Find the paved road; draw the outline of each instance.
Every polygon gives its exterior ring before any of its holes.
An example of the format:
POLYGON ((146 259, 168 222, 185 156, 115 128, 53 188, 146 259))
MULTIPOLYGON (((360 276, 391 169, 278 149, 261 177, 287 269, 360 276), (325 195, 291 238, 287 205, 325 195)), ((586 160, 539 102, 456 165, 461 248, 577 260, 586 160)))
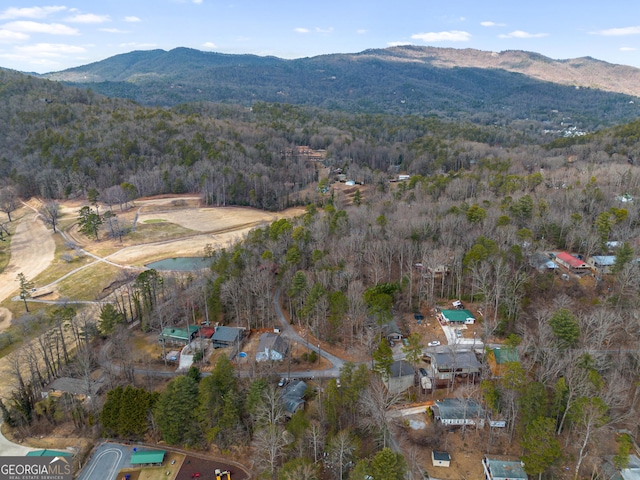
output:
POLYGON ((123 468, 130 466, 132 448, 123 445, 108 443, 104 443, 96 449, 76 480, 116 480, 118 472, 123 468))
POLYGON ((28 447, 10 442, 10 441, 5 438, 0 430, 0 456, 4 457, 9 456, 24 456, 30 451, 35 449, 28 447))

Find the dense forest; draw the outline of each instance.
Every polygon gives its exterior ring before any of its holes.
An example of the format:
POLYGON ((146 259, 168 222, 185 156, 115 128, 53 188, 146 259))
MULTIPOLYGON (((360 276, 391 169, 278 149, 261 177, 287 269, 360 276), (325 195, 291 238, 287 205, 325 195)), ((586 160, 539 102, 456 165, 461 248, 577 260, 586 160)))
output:
MULTIPOLYGON (((242 243, 208 254, 214 265, 201 277, 161 281, 152 274, 128 279, 132 297, 149 298, 132 308, 121 302, 102 314, 94 336, 111 336, 118 346, 127 335, 117 326, 136 317, 152 329, 182 319, 185 303, 231 324, 253 329, 277 326, 272 301, 277 290, 292 322, 331 344, 374 352, 372 373, 365 364, 344 366, 338 383, 331 379, 322 391, 307 391, 310 407, 285 422, 269 372, 257 370, 250 378, 237 378, 226 359, 218 361, 211 375, 201 378, 198 371, 176 378, 159 395, 136 380, 123 352, 116 348, 114 363, 120 364, 103 405, 87 408, 69 403, 63 413, 78 421, 78 429, 94 425, 105 435, 131 439, 150 438, 178 445, 254 448, 256 469, 281 478, 400 478, 414 463, 393 452, 388 407, 400 401, 382 386, 389 359, 385 341, 379 342, 381 326, 392 318, 434 307, 444 300, 461 299, 483 307, 482 340, 517 346, 522 361, 512 362, 503 378, 487 378, 460 394, 478 399, 489 411, 507 421, 506 438, 518 445, 528 473, 557 479, 569 464, 572 478, 597 478, 604 455, 623 455, 638 438, 638 401, 640 373, 640 320, 637 314, 640 286, 639 239, 640 219, 636 198, 640 198, 640 120, 572 138, 544 132, 537 123, 524 121, 490 126, 441 120, 433 116, 350 113, 277 103, 258 103, 248 107, 203 103, 151 108, 2 70, 0 98, 1 191, 13 190, 21 197, 40 196, 46 199, 86 198, 90 191, 111 206, 135 197, 167 193, 197 193, 210 205, 244 205, 273 210, 305 204, 305 215, 253 230, 242 243), (540 272, 529 264, 534 253, 565 251, 584 257, 613 253, 617 258, 610 274, 579 279, 540 272), (355 180, 357 194, 330 188, 336 176, 319 177, 324 168, 355 180), (287 154, 301 144, 327 151, 323 164, 287 154), (416 262, 432 272, 445 265, 448 275, 416 275, 416 262), (393 182, 401 171, 411 177, 406 182, 393 182), (136 415, 126 416, 134 404, 136 415)), ((55 407, 36 400, 34 391, 23 391, 2 405, 9 423, 27 428, 36 421, 56 423, 55 407)), ((92 355, 82 334, 90 329, 73 310, 51 312, 48 323, 80 322, 76 339, 81 367, 92 355)), ((50 372, 31 371, 31 378, 16 370, 23 386, 57 375, 53 365, 50 372)), ((441 448, 441 429, 414 440, 418 444, 441 448)), ((74 362, 61 350, 43 355, 74 362)), ((467 440, 483 448, 484 436, 467 440)))

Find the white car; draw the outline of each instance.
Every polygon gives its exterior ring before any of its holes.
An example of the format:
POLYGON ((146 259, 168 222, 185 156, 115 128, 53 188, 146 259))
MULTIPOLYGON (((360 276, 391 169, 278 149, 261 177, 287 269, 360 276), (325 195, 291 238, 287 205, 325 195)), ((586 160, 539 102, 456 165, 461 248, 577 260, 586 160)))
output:
POLYGON ((428 346, 431 347, 440 346, 440 341, 436 340, 428 342, 428 346))

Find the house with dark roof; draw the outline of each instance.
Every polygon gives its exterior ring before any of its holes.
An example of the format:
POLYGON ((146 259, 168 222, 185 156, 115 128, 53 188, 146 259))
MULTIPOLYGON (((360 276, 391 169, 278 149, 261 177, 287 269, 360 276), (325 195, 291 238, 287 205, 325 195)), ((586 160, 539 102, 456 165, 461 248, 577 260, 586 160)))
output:
POLYGON ((454 349, 444 352, 436 352, 428 355, 431 359, 430 376, 435 380, 436 386, 446 385, 454 380, 456 376, 469 376, 473 382, 480 373, 481 365, 472 351, 454 349))
POLYGON ((268 332, 262 334, 260 337, 258 347, 256 353, 256 361, 258 362, 270 360, 275 361, 280 361, 284 359, 289 348, 288 342, 278 334, 268 332))
POLYGON ((81 400, 87 398, 94 397, 99 394, 105 384, 102 380, 98 381, 72 378, 70 377, 60 377, 51 382, 41 393, 42 397, 45 398, 49 396, 58 397, 66 393, 71 395, 81 400))
POLYGON ((531 267, 542 273, 545 272, 551 272, 555 273, 558 269, 558 265, 552 260, 548 256, 541 252, 536 252, 530 256, 528 262, 531 267))
POLYGON ((432 459, 432 465, 440 467, 450 467, 451 457, 448 452, 441 451, 437 451, 433 450, 431 455, 432 459))
POLYGON ((224 348, 228 347, 239 346, 243 338, 244 332, 243 328, 223 326, 217 326, 212 336, 210 337, 214 348, 224 348))
POLYGON ((518 460, 509 460, 486 456, 482 459, 482 463, 485 476, 485 480, 517 480, 521 479, 525 480, 529 478, 523 468, 523 463, 518 460))
POLYGON ((436 401, 429 407, 433 413, 434 419, 444 425, 457 426, 469 425, 483 427, 484 425, 485 413, 479 403, 472 399, 444 398, 446 399, 436 401))
POLYGON ((387 388, 390 393, 400 393, 415 385, 416 381, 416 374, 415 370, 411 364, 403 360, 399 360, 394 362, 390 367, 390 374, 388 378, 385 382, 387 388))
POLYGON ((395 319, 390 321, 382 327, 385 338, 390 341, 399 341, 404 337, 395 319))
POLYGON ((299 409, 304 407, 305 400, 304 399, 307 389, 307 384, 303 381, 299 380, 297 381, 293 381, 286 385, 281 396, 281 402, 285 409, 287 415, 291 416, 299 409))
POLYGON ((627 466, 621 469, 615 466, 613 460, 613 456, 606 457, 606 460, 601 464, 601 469, 604 474, 606 479, 611 480, 640 480, 640 458, 634 454, 628 456, 627 466))

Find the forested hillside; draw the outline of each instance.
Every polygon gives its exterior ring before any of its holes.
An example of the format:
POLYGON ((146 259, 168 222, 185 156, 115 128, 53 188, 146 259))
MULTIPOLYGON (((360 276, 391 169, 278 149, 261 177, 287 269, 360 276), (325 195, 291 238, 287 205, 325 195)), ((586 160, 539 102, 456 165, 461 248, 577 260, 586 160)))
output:
MULTIPOLYGON (((603 457, 623 452, 625 434, 637 439, 640 350, 639 290, 640 210, 640 120, 572 138, 544 131, 537 122, 523 120, 502 126, 446 121, 430 116, 351 113, 301 106, 257 102, 250 107, 203 103, 154 108, 2 70, 0 98, 0 188, 15 187, 21 197, 85 198, 90 189, 104 203, 115 204, 123 197, 192 192, 211 205, 246 205, 275 210, 294 204, 306 205, 305 215, 253 230, 242 243, 209 253, 214 266, 207 273, 152 284, 149 272, 131 280, 132 295, 150 294, 137 304, 147 322, 174 322, 206 310, 223 323, 261 330, 277 326, 272 297, 277 290, 293 324, 343 351, 361 349, 371 356, 359 366, 347 364, 341 375, 342 387, 333 379, 306 394, 310 406, 285 423, 267 372, 250 371, 250 382, 234 378, 225 360, 204 380, 197 373, 176 378, 160 396, 129 390, 126 398, 143 398, 146 406, 133 427, 121 424, 125 416, 113 414, 125 392, 110 393, 101 414, 91 413, 102 422, 101 433, 129 438, 148 438, 188 446, 253 449, 256 469, 274 477, 309 468, 311 478, 401 478, 407 465, 388 449, 392 432, 416 447, 443 448, 444 426, 418 434, 392 422, 387 409, 401 398, 388 396, 381 380, 388 376, 389 347, 380 333, 383 324, 395 318, 407 336, 413 326, 404 320, 460 298, 484 312, 477 330, 481 341, 518 348, 521 362, 509 362, 504 376, 492 378, 483 364, 483 382, 463 385, 451 395, 477 399, 493 417, 505 420, 507 429, 462 436, 464 444, 482 452, 495 435, 519 451, 530 475, 546 474, 557 478, 570 468, 578 479, 599 471, 603 457), (537 252, 549 259, 564 250, 584 258, 612 253, 617 258, 607 273, 561 275, 535 269, 530 262, 537 252), (299 145, 326 151, 323 161, 292 154, 299 145), (337 182, 339 174, 355 181, 349 190, 337 182), (377 464, 398 466, 394 477, 377 464), (374 367, 370 377, 363 372, 370 362, 374 367), (190 407, 171 417, 181 404, 190 407), (400 173, 410 178, 397 182, 400 173)), ((9 409, 16 423, 28 424, 48 413, 23 415, 24 402, 12 401, 9 409)), ((134 311, 122 302, 119 321, 134 311)), ((125 352, 126 331, 115 342, 125 352)), ((133 379, 133 364, 122 368, 133 379)))
POLYGON ((547 123, 549 128, 559 127, 563 121, 590 130, 630 120, 637 116, 636 97, 628 95, 633 89, 637 71, 586 59, 574 62, 558 62, 525 52, 504 52, 500 55, 470 50, 435 49, 406 46, 380 50, 369 50, 354 54, 337 54, 290 60, 249 55, 230 55, 180 48, 169 51, 138 51, 115 56, 92 64, 46 75, 46 77, 67 82, 113 97, 129 98, 146 105, 172 106, 180 103, 200 101, 222 102, 250 106, 257 102, 281 102, 350 112, 431 115, 446 119, 466 120, 489 125, 525 119, 547 123), (591 79, 586 85, 579 81, 584 75, 591 79))

